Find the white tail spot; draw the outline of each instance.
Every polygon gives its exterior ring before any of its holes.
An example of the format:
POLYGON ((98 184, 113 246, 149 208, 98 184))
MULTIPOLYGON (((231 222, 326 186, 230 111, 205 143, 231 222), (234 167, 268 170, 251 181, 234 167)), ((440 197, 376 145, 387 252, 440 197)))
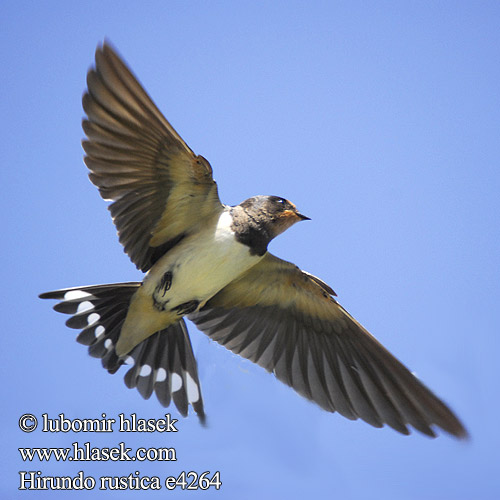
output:
POLYGON ((78 306, 77 313, 81 313, 92 309, 94 308, 94 305, 89 301, 83 301, 85 302, 81 302, 78 306))
POLYGON ((182 387, 182 379, 180 375, 176 373, 173 373, 172 376, 171 381, 172 379, 172 392, 175 392, 181 389, 182 387))
POLYGON ((198 387, 196 383, 189 373, 186 372, 186 377, 187 393, 188 401, 191 403, 197 402, 199 398, 199 391, 198 387))
POLYGON ((79 290, 72 290, 67 292, 66 292, 64 296, 64 300, 74 300, 83 298, 87 297, 91 297, 93 296, 89 293, 79 290))
POLYGON ((161 382, 165 381, 167 377, 167 373, 165 369, 163 368, 159 368, 156 374, 155 381, 157 382, 161 382))
POLYGON ((100 319, 100 315, 96 313, 92 313, 88 316, 87 321, 89 326, 90 326, 96 323, 100 319))
POLYGON ((105 329, 102 325, 98 325, 100 326, 97 326, 94 332, 95 337, 97 338, 101 336, 105 331, 105 329))
POLYGON ((150 375, 152 370, 150 365, 148 365, 146 364, 141 367, 139 374, 139 376, 144 376, 142 377, 148 376, 150 375))
POLYGON ((135 363, 134 357, 128 356, 124 359, 124 363, 128 365, 134 365, 135 363))
POLYGON ((113 344, 111 340, 112 339, 106 339, 104 343, 104 347, 108 350, 110 350, 112 348, 113 344))

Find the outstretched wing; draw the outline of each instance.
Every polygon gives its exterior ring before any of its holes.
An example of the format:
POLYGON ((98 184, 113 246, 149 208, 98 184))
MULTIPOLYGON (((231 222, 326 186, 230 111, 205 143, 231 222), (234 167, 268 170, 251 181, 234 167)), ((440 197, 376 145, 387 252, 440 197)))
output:
POLYGON ((188 316, 198 327, 212 338, 234 352, 262 366, 305 397, 315 402, 327 411, 338 412, 350 419, 361 418, 377 428, 387 424, 403 434, 409 434, 408 424, 427 435, 435 437, 433 424, 458 437, 466 437, 466 431, 455 415, 401 363, 335 301, 331 288, 315 277, 302 271, 294 265, 268 254, 263 260, 237 280, 228 285, 210 300, 200 312, 188 316))
POLYGON ((88 91, 83 95, 83 107, 88 118, 83 120, 83 127, 88 139, 82 143, 86 154, 85 162, 90 171, 89 178, 99 189, 101 195, 104 199, 113 201, 109 208, 125 251, 138 268, 145 272, 167 251, 196 227, 223 210, 212 175, 212 170, 207 160, 194 154, 161 113, 125 64, 107 43, 96 49, 95 67, 89 70, 87 78, 88 91))

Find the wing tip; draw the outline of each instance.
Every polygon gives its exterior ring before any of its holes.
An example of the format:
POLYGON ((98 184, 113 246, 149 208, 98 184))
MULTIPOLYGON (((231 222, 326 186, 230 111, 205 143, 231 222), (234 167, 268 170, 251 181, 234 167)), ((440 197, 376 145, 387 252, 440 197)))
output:
POLYGON ((95 52, 95 56, 96 58, 101 55, 105 55, 111 53, 117 55, 117 51, 114 45, 111 41, 107 36, 105 36, 102 41, 99 41, 96 48, 95 52))
POLYGON ((455 418, 456 421, 452 426, 448 425, 445 429, 443 426, 443 430, 453 437, 463 442, 471 442, 471 436, 469 432, 465 427, 459 420, 455 418))

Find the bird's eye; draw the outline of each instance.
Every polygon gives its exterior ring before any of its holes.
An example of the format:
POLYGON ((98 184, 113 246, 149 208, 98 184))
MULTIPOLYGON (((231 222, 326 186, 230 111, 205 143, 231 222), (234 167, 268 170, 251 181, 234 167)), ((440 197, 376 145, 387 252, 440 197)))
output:
POLYGON ((289 205, 288 201, 285 199, 280 197, 274 196, 273 196, 271 201, 275 204, 274 205, 276 209, 281 211, 286 209, 289 205))

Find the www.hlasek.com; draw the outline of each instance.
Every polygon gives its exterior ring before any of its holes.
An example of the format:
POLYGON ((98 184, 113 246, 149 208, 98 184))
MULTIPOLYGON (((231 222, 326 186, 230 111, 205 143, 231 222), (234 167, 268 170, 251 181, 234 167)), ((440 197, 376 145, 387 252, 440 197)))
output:
MULTIPOLYGON (((19 471, 19 490, 91 490, 97 487, 101 490, 145 490, 149 489, 158 490, 163 486, 170 490, 178 488, 192 490, 221 489, 220 471, 213 473, 206 471, 200 474, 194 471, 182 472, 175 476, 169 476, 162 479, 156 476, 141 476, 139 471, 132 472, 126 476, 103 476, 96 478, 81 471, 74 476, 53 476, 43 475, 41 470, 19 471)), ((166 462, 177 461, 177 450, 171 447, 151 448, 140 447, 134 450, 126 446, 125 442, 120 442, 116 447, 93 447, 89 441, 82 444, 73 441, 71 447, 59 448, 42 448, 38 447, 18 448, 23 462, 31 462, 35 460, 42 462, 56 461, 83 462, 119 461, 132 462, 162 461, 166 462)), ((62 413, 56 418, 50 418, 46 413, 41 416, 41 431, 52 433, 61 432, 66 433, 71 432, 75 433, 112 432, 116 429, 120 432, 179 432, 176 427, 177 419, 172 419, 169 413, 163 419, 138 419, 136 414, 132 414, 127 417, 123 414, 118 414, 118 420, 108 417, 103 413, 100 419, 68 419, 62 413)), ((24 414, 19 420, 19 428, 27 433, 35 431, 40 423, 34 414, 24 414)))

